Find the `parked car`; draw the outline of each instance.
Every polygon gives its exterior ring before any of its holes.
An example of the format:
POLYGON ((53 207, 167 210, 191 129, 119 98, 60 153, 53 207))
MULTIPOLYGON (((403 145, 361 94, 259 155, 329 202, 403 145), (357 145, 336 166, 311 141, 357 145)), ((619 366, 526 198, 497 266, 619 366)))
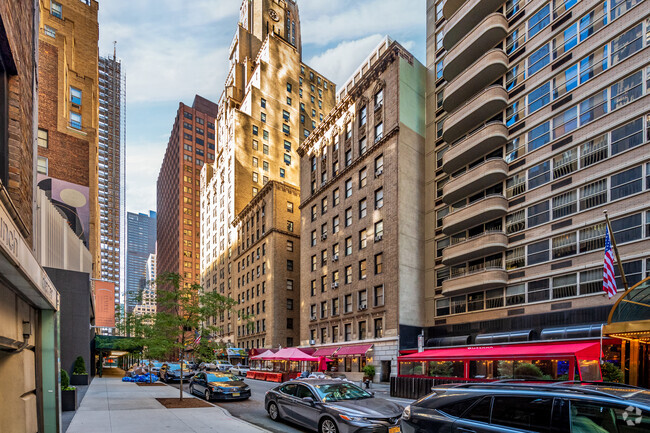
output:
POLYGON ((151 365, 151 372, 157 375, 158 375, 161 367, 162 367, 163 363, 158 361, 152 361, 151 365))
POLYGON ((235 366, 231 368, 230 369, 230 373, 234 375, 246 377, 249 370, 250 370, 249 366, 244 366, 238 365, 240 366, 235 366))
POLYGON ((216 364, 208 362, 201 362, 198 367, 198 369, 203 371, 216 370, 216 364))
POLYGON ((544 384, 496 382, 492 383, 449 385, 433 387, 433 392, 405 408, 401 425, 403 433, 440 432, 472 432, 476 433, 509 432, 523 432, 619 433, 623 432, 638 433, 650 431, 650 390, 621 384, 566 382, 544 384))
POLYGON ((361 431, 395 433, 400 432, 399 420, 402 414, 403 407, 386 399, 375 398, 373 393, 369 393, 353 383, 338 380, 326 379, 306 379, 286 382, 268 391, 265 397, 265 407, 272 420, 285 419, 310 429, 316 430, 320 433, 349 433, 361 431))
POLYGON ((214 366, 215 364, 217 370, 224 372, 229 372, 233 365, 229 362, 227 361, 217 360, 214 362, 214 366))
POLYGON ((237 377, 231 374, 219 372, 212 373, 206 372, 200 372, 192 377, 189 387, 191 394, 201 395, 208 401, 215 399, 233 400, 236 399, 248 399, 251 395, 250 387, 237 377))
MULTIPOLYGON (((181 368, 180 364, 164 364, 160 369, 160 380, 165 382, 180 381, 181 375, 181 368)), ((183 368, 182 375, 183 379, 190 380, 193 375, 193 373, 185 368, 183 368)))

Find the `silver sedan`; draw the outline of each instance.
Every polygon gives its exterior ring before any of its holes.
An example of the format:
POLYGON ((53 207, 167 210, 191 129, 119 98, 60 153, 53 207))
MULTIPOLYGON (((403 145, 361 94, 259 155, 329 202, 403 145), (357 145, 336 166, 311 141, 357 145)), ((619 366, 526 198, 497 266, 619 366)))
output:
POLYGON ((286 382, 267 392, 265 398, 265 407, 272 420, 284 419, 322 433, 355 433, 361 431, 371 433, 400 433, 399 421, 404 407, 392 402, 378 398, 352 383, 340 380, 324 379, 307 379, 286 382))

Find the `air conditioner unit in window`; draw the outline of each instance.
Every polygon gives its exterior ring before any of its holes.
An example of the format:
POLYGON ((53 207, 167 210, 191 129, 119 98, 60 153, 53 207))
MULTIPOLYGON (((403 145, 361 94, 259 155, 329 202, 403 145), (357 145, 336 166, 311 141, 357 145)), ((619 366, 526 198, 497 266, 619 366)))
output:
POLYGON ((325 240, 327 239, 327 235, 325 234, 324 233, 321 237, 321 240, 325 240))
POLYGON ((316 320, 316 315, 311 315, 310 318, 312 320, 316 320))
POLYGON ((334 261, 338 261, 339 256, 337 255, 339 254, 334 254, 332 260, 334 261))
POLYGON ((334 282, 333 284, 332 282, 332 288, 336 289, 337 287, 338 289, 339 284, 338 282, 334 282))
POLYGON ((310 345, 315 345, 315 340, 310 340, 310 345))
POLYGON ((383 174, 383 166, 378 167, 375 171, 375 177, 378 177, 383 174))
POLYGON ((381 241, 383 237, 383 235, 381 234, 377 234, 379 235, 376 235, 374 239, 376 240, 374 241, 381 241))
POLYGON ((363 304, 359 306, 359 310, 365 310, 367 309, 367 305, 363 304))

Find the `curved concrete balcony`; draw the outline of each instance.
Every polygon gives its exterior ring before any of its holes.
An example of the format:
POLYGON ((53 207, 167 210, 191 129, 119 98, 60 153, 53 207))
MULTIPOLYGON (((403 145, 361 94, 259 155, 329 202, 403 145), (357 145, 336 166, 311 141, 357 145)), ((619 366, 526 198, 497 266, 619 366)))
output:
POLYGON ((496 253, 505 251, 508 244, 508 238, 504 231, 494 231, 492 232, 486 232, 456 244, 446 247, 443 251, 442 262, 446 265, 453 265, 477 258, 482 257, 496 253))
MULTIPOLYGON (((445 49, 449 50, 456 44, 469 32, 480 24, 486 16, 494 13, 503 4, 503 0, 468 0, 461 3, 460 7, 457 7, 452 16, 448 17, 448 22, 446 28, 446 32, 443 39, 443 45, 445 49)), ((455 1, 448 9, 451 10, 459 1, 455 1)), ((443 8, 443 15, 445 12, 446 4, 443 8)))
POLYGON ((462 167, 505 144, 508 138, 508 128, 501 122, 491 122, 479 130, 468 136, 461 141, 452 146, 443 156, 443 169, 446 173, 450 174, 455 172, 462 167))
POLYGON ((445 88, 443 104, 445 111, 452 112, 464 102, 497 80, 497 79, 505 74, 508 68, 508 58, 504 51, 500 49, 493 49, 484 54, 480 59, 453 79, 445 88))
POLYGON ((463 4, 467 0, 447 0, 443 6, 443 15, 448 21, 452 16, 463 4))
POLYGON ((507 105, 508 95, 506 90, 501 86, 490 86, 471 99, 447 117, 443 125, 443 138, 445 142, 451 143, 462 136, 475 127, 483 123, 505 109, 507 105))
MULTIPOLYGON (((465 31, 471 30, 468 34, 458 41, 452 49, 448 49, 443 70, 443 77, 449 82, 480 58, 488 51, 493 48, 506 37, 507 33, 508 25, 506 18, 501 13, 495 13, 488 16, 476 27, 472 29, 465 29, 465 31)), ((448 32, 445 36, 445 41, 449 34, 448 32)))
POLYGON ((506 179, 508 172, 508 164, 501 158, 489 159, 471 169, 459 176, 451 179, 443 188, 443 201, 448 204, 454 203, 464 197, 473 195, 475 193, 506 179))
POLYGON ((478 290, 485 290, 505 286, 508 280, 507 273, 505 270, 498 268, 486 268, 475 272, 469 273, 443 281, 442 290, 442 295, 454 295, 461 294, 478 290))
POLYGON ((508 202, 504 195, 498 194, 488 196, 465 207, 449 214, 443 218, 443 234, 450 235, 456 233, 462 230, 470 228, 484 222, 492 220, 506 215, 508 208, 508 202))

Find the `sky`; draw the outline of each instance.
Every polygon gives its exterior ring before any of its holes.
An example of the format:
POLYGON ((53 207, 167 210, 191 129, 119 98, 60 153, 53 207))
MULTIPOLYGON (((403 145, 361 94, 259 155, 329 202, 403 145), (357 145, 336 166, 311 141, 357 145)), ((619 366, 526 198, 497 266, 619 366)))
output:
MULTIPOLYGON (((196 93, 217 102, 222 91, 228 69, 227 51, 234 35, 238 20, 240 0, 99 0, 99 14, 100 32, 99 51, 102 56, 113 55, 113 41, 117 41, 117 57, 121 60, 127 83, 126 110, 126 210, 130 212, 146 212, 156 209, 156 182, 179 102, 191 105, 196 93)), ((426 2, 422 0, 397 1, 390 0, 298 0, 301 22, 303 61, 338 85, 342 85, 387 34, 408 49, 420 62, 425 63, 426 41, 426 2)))

